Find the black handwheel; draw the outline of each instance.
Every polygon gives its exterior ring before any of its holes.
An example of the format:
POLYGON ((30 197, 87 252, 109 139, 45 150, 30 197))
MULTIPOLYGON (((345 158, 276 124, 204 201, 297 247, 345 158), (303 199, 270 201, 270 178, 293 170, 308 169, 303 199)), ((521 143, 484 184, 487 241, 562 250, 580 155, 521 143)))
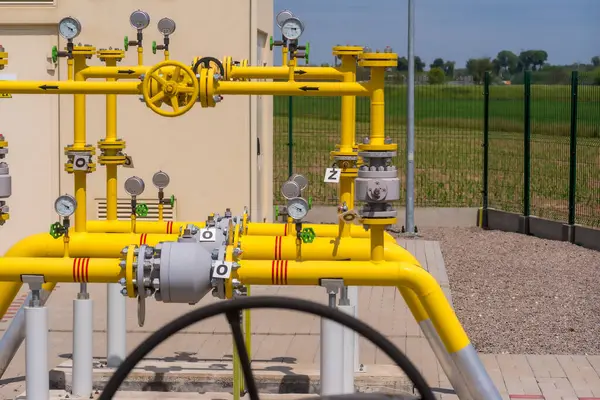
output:
MULTIPOLYGON (((345 313, 330 307, 309 301, 293 298, 270 296, 253 296, 214 303, 189 312, 166 324, 140 344, 120 365, 107 383, 99 399, 104 400, 112 399, 122 383, 137 364, 154 349, 164 341, 181 330, 193 324, 217 315, 225 314, 230 325, 239 357, 249 396, 251 400, 259 400, 257 387, 251 368, 251 362, 245 346, 241 325, 240 311, 247 309, 263 308, 296 310, 329 319, 355 331, 370 341, 379 348, 399 366, 411 381, 423 400, 435 400, 433 392, 417 369, 399 349, 379 332, 363 322, 345 313)), ((350 400, 355 399, 370 400, 383 398, 381 394, 373 393, 358 393, 349 395, 329 396, 323 398, 333 398, 341 400, 350 400)))
POLYGON ((193 66, 192 69, 195 74, 198 74, 198 69, 201 64, 205 68, 210 68, 212 63, 213 64, 217 66, 218 71, 214 71, 216 72, 223 76, 225 75, 224 71, 224 67, 221 61, 216 58, 212 57, 202 57, 197 60, 193 66))

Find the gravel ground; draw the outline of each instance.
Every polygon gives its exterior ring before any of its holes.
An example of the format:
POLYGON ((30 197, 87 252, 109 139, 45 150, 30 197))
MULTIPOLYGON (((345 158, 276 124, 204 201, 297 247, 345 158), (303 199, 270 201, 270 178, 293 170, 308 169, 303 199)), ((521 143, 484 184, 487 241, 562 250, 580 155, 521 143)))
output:
POLYGON ((540 354, 600 354, 600 252, 563 242, 546 240, 524 235, 495 231, 485 231, 478 228, 435 228, 422 231, 423 239, 440 241, 450 282, 454 305, 458 316, 478 351, 487 353, 540 354))

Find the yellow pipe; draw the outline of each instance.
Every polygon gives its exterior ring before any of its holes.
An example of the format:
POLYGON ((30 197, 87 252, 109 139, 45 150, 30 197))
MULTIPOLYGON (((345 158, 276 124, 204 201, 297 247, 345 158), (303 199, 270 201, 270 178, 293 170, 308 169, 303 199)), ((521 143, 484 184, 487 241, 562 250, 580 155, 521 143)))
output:
MULTIPOLYGON (((284 236, 291 235, 295 236, 295 232, 293 229, 293 224, 289 225, 285 223, 257 223, 249 222, 246 226, 245 235, 252 236, 284 236)), ((339 236, 339 228, 337 224, 302 224, 303 228, 312 228, 314 231, 317 237, 328 238, 334 238, 339 236)), ((370 238, 370 232, 365 230, 362 225, 350 225, 350 234, 352 238, 370 238)), ((392 235, 385 231, 385 241, 396 242, 396 240, 392 235)), ((89 221, 94 223, 97 221, 89 221)))
POLYGON ((104 79, 108 78, 119 79, 139 78, 143 74, 145 74, 150 67, 146 66, 122 66, 118 67, 114 66, 89 66, 79 72, 84 76, 85 79, 97 79, 101 78, 104 79))
MULTIPOLYGON (((196 222, 192 221, 136 221, 136 229, 137 233, 156 234, 178 234, 180 230, 189 224, 191 224, 201 228, 205 227, 205 221, 200 221, 196 222)), ((87 222, 87 232, 92 233, 129 233, 131 230, 131 225, 130 221, 120 220, 114 221, 94 220, 87 222)))
POLYGON ((143 48, 142 46, 138 46, 137 49, 137 54, 138 66, 143 66, 143 48))
POLYGON ((73 80, 74 78, 74 62, 72 58, 68 58, 67 61, 67 79, 69 80, 73 80))
POLYGON ((158 205, 158 221, 161 222, 163 221, 164 217, 163 215, 164 211, 164 206, 162 202, 161 201, 158 205))
MULTIPOLYGON (((369 83, 343 82, 320 82, 316 83, 300 82, 262 82, 218 81, 215 85, 215 94, 224 95, 277 95, 300 96, 326 96, 337 97, 341 95, 369 96, 371 92, 369 83)), ((0 91, 4 91, 4 86, 0 84, 0 91)))
POLYGON ((0 260, 0 281, 5 282, 21 282, 23 274, 43 276, 45 281, 54 283, 71 282, 114 283, 125 275, 125 271, 119 265, 120 259, 86 258, 42 258, 20 257, 2 257, 0 260))
MULTIPOLYGON (((106 164, 106 193, 107 215, 107 221, 117 220, 117 203, 118 181, 118 173, 116 164, 106 164)), ((117 96, 109 93, 106 97, 106 124, 105 143, 114 143, 117 139, 117 96)), ((116 67, 117 63, 117 59, 106 58, 106 67, 116 67)), ((112 150, 107 150, 107 156, 116 156, 116 151, 112 150)), ((114 82, 117 78, 105 78, 109 82, 114 82)))
MULTIPOLYGON (((289 75, 289 66, 269 66, 263 67, 249 66, 245 67, 239 66, 232 66, 230 74, 232 79, 286 79, 289 75)), ((336 80, 341 81, 345 74, 337 68, 331 67, 303 67, 295 66, 294 71, 294 80, 336 80), (303 71, 299 75, 298 71, 303 71)))
MULTIPOLYGON (((346 260, 367 261, 371 259, 371 247, 369 239, 355 238, 331 238, 316 237, 312 243, 301 244, 302 260, 346 260)), ((270 259, 281 260, 293 260, 297 258, 296 236, 279 236, 275 237, 259 236, 242 236, 240 241, 244 260, 270 259)), ((383 249, 384 260, 397 261, 414 260, 414 256, 397 244, 388 243, 383 249)))
POLYGON ((170 57, 169 50, 164 50, 164 60, 166 61, 170 59, 170 57))
MULTIPOLYGON (((75 211, 75 224, 74 228, 75 232, 86 232, 87 210, 87 198, 86 194, 87 186, 87 171, 73 171, 74 181, 75 197, 78 206, 75 211)), ((74 137, 73 150, 79 149, 84 150, 86 146, 86 102, 85 95, 78 94, 74 96, 74 137)), ((79 55, 74 55, 74 77, 75 81, 71 84, 81 84, 84 79, 79 72, 86 67, 86 60, 85 56, 79 55)))
POLYGON ((372 90, 370 106, 370 145, 384 145, 385 137, 384 123, 385 119, 384 94, 385 74, 385 69, 379 67, 375 68, 371 68, 371 80, 370 82, 372 90))
POLYGON ((288 55, 288 49, 286 46, 282 46, 282 65, 287 65, 288 55))
POLYGON ((343 279, 345 286, 390 286, 405 287, 413 291, 419 299, 437 331, 448 352, 452 354, 468 346, 470 342, 440 286, 430 274, 419 266, 404 262, 390 262, 374 264, 352 261, 336 263, 321 261, 298 262, 292 261, 279 262, 268 260, 250 261, 242 260, 235 274, 243 284, 256 285, 301 285, 318 286, 322 277, 343 279))
POLYGON ((372 262, 380 262, 385 260, 385 252, 384 239, 385 225, 371 225, 370 227, 371 233, 370 239, 371 257, 372 262))
MULTIPOLYGON (((122 234, 105 234, 71 233, 69 237, 69 256, 74 257, 89 257, 96 258, 119 257, 121 251, 126 245, 135 244, 147 244, 153 246, 160 242, 177 240, 177 235, 122 234)), ((5 255, 7 257, 62 257, 64 253, 64 245, 62 241, 56 240, 46 233, 40 233, 28 237, 18 242, 9 249, 5 255)), ((0 282, 0 316, 3 316, 22 286, 21 283, 11 282, 0 282)), ((45 290, 52 290, 54 284, 48 283, 43 286, 45 290)))
POLYGON ((93 95, 114 94, 128 94, 132 95, 137 94, 141 94, 141 83, 137 82, 83 82, 80 77, 81 82, 73 81, 0 81, 0 92, 4 93, 19 94, 89 94, 93 95))

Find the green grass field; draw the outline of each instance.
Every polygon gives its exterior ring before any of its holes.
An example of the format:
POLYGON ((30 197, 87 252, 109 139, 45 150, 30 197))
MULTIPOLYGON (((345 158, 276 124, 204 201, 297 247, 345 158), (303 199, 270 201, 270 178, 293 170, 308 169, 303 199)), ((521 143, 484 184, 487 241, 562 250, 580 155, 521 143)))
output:
MULTIPOLYGON (((420 206, 480 206, 483 170, 483 87, 417 86, 415 97, 416 149, 416 203, 420 206)), ((559 220, 566 220, 568 212, 569 142, 571 103, 570 97, 571 89, 567 86, 533 86, 531 90, 531 202, 533 215, 559 220)), ((522 86, 491 86, 490 91, 489 206, 522 213, 523 193, 523 159, 524 103, 522 86)), ((322 183, 325 168, 331 165, 329 154, 339 140, 340 98, 299 97, 293 99, 294 172, 306 174, 310 180, 309 194, 317 204, 337 204, 337 185, 322 183)), ((580 86, 578 95, 577 198, 577 222, 588 226, 600 226, 600 87, 580 86)), ((278 189, 288 174, 288 97, 275 98, 274 110, 275 182, 275 202, 282 203, 278 189)), ((405 162, 405 87, 392 85, 386 91, 386 133, 400 145, 397 163, 403 181, 405 162)), ((357 100, 357 140, 369 133, 369 102, 365 97, 357 100)))

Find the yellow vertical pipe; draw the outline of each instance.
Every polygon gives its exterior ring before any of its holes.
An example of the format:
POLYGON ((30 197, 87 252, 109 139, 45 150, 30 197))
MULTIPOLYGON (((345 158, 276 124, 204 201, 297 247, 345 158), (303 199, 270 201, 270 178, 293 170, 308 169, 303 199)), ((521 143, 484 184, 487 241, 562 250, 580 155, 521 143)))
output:
MULTIPOLYGON (((87 172, 83 171, 74 171, 75 198, 77 202, 77 207, 75 213, 75 223, 74 228, 75 232, 85 232, 87 220, 87 200, 86 196, 87 176, 87 172)), ((86 98, 84 94, 74 94, 74 140, 73 147, 76 149, 83 149, 86 145, 86 98)), ((74 55, 74 81, 83 81, 86 79, 80 73, 86 66, 86 58, 82 55, 74 55)))
POLYGON ((158 205, 158 221, 163 221, 164 207, 164 206, 161 200, 158 205))
POLYGON ((137 48, 137 52, 138 66, 143 66, 143 48, 142 46, 138 46, 137 48))
MULTIPOLYGON (((355 131, 355 106, 356 100, 355 96, 342 96, 341 103, 341 138, 339 151, 345 153, 351 153, 353 150, 355 131)), ((354 209, 354 175, 342 172, 340 179, 340 205, 345 204, 349 210, 354 209)), ((354 57, 350 55, 343 55, 341 59, 341 69, 344 73, 343 82, 356 82, 356 61, 354 57)), ((341 220, 339 220, 341 237, 347 237, 351 236, 351 224, 341 220)))
POLYGON ((286 45, 282 46, 282 65, 287 65, 288 55, 288 50, 286 46, 284 46, 286 45))
MULTIPOLYGON (((107 220, 112 221, 117 220, 117 210, 118 172, 117 170, 118 166, 114 164, 106 164, 106 191, 107 213, 107 220)), ((117 96, 114 94, 106 94, 106 124, 105 143, 114 143, 117 139, 117 96)), ((117 59, 106 58, 106 67, 115 67, 117 64, 117 59)), ((106 81, 116 81, 116 78, 107 78, 106 81)))
POLYGON ((169 54, 169 50, 164 50, 164 59, 165 61, 169 60, 170 56, 169 54))
POLYGON ((385 117, 384 99, 385 69, 380 67, 371 67, 371 85, 372 89, 370 109, 370 145, 383 145, 385 141, 384 121, 385 117))
POLYGON ((371 234, 370 238, 371 250, 371 260, 375 262, 380 262, 384 261, 384 239, 385 225, 370 225, 371 234))
POLYGON ((69 80, 73 80, 74 78, 73 67, 74 69, 74 63, 72 58, 68 58, 67 61, 67 79, 69 80))

